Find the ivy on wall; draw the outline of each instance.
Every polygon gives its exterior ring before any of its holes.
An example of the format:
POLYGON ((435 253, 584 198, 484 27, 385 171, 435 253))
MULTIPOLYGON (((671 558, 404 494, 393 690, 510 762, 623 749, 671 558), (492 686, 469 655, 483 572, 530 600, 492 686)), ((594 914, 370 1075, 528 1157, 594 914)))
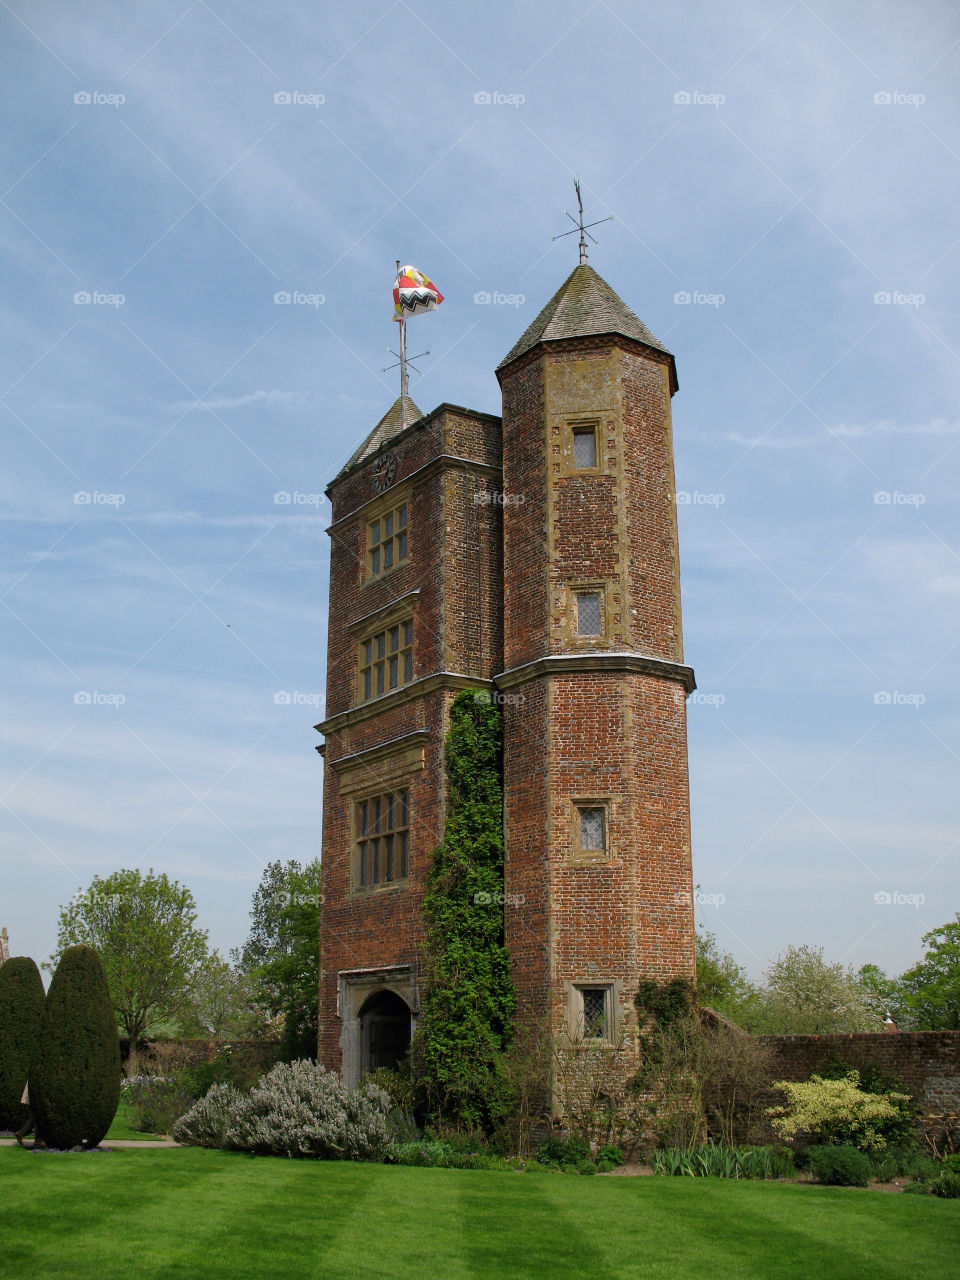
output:
POLYGON ((504 936, 503 745, 502 713, 485 690, 460 692, 452 703, 446 745, 448 810, 443 841, 434 851, 423 908, 426 929, 425 984, 422 1013, 412 1047, 414 1078, 420 1106, 431 1118, 466 1127, 489 1126, 502 1116, 509 1105, 502 1055, 510 1039, 516 998, 504 936))

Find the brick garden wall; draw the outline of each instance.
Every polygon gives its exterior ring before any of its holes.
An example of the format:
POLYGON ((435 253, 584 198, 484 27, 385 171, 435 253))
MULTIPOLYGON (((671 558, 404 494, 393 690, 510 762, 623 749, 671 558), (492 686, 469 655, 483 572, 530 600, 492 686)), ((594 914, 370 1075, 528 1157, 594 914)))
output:
MULTIPOLYGON (((771 1080, 801 1081, 841 1062, 859 1070, 862 1076, 874 1071, 917 1101, 923 1117, 924 1129, 936 1136, 946 1129, 960 1133, 960 1031, 929 1031, 850 1034, 762 1036, 757 1038, 772 1051, 771 1080)), ((770 1104, 783 1100, 771 1091, 770 1104)))

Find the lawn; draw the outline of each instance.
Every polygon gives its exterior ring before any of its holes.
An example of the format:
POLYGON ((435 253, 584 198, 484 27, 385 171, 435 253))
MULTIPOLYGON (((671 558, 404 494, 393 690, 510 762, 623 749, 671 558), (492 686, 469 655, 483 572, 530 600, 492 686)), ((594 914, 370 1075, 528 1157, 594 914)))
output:
POLYGON ((132 1122, 135 1117, 131 1109, 121 1099, 118 1109, 105 1140, 124 1140, 161 1141, 163 1136, 145 1133, 132 1127, 132 1122))
POLYGON ((289 1280, 370 1280, 404 1276, 422 1280, 510 1280, 546 1276, 553 1280, 706 1280, 954 1280, 960 1270, 960 1202, 861 1190, 705 1179, 631 1178, 438 1170, 358 1164, 290 1161, 195 1149, 133 1150, 55 1155, 0 1148, 2 1270, 5 1277, 32 1280, 56 1275, 62 1280, 259 1280, 274 1276, 289 1280))

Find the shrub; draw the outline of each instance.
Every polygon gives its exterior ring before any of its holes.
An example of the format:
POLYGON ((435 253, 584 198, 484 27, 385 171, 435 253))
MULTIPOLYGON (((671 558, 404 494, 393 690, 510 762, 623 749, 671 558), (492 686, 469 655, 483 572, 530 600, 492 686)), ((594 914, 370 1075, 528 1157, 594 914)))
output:
POLYGON ((943 1198, 960 1198, 960 1172, 952 1169, 944 1169, 938 1174, 931 1178, 927 1184, 927 1188, 931 1194, 943 1198))
POLYGON ((36 1065, 31 1069, 30 1086, 31 1105, 36 1118, 38 1139, 53 1148, 72 1148, 84 1142, 92 1148, 104 1137, 116 1113, 120 1094, 120 1055, 116 1020, 103 967, 95 950, 83 944, 66 949, 54 974, 43 1009, 36 1065))
POLYGON ((875 1178, 881 1181, 889 1181, 898 1177, 928 1177, 937 1171, 937 1162, 923 1154, 914 1143, 906 1146, 889 1146, 871 1154, 875 1178))
POLYGON ((944 1156, 941 1162, 941 1169, 960 1173, 960 1153, 953 1153, 944 1156))
POLYGON ((390 1152, 388 1158, 391 1163, 420 1167, 468 1169, 505 1169, 519 1166, 497 1155, 477 1150, 458 1150, 451 1142, 435 1139, 423 1139, 419 1141, 396 1144, 390 1152))
POLYGON ((778 1081, 773 1086, 787 1096, 787 1104, 767 1109, 774 1129, 780 1138, 791 1138, 799 1134, 815 1135, 825 1143, 854 1145, 863 1150, 878 1150, 887 1144, 881 1128, 898 1116, 902 1107, 910 1102, 910 1096, 897 1092, 882 1094, 869 1093, 860 1088, 860 1075, 855 1069, 844 1077, 837 1079, 825 1079, 815 1073, 805 1082, 778 1081))
POLYGON ((807 1151, 809 1167, 818 1183, 827 1185, 867 1187, 872 1174, 872 1167, 869 1157, 855 1147, 847 1145, 810 1146, 807 1151))
POLYGON ((215 1083, 204 1097, 194 1103, 190 1109, 176 1121, 172 1129, 172 1137, 180 1144, 222 1149, 227 1145, 226 1137, 243 1100, 243 1095, 230 1083, 215 1083))
POLYGON ((611 1164, 614 1167, 622 1166, 625 1161, 624 1151, 617 1145, 608 1143, 599 1147, 596 1154, 597 1163, 603 1162, 611 1164))
POLYGON ((0 1130, 19 1130, 26 1120, 28 1111, 21 1103, 21 1097, 35 1059, 45 996, 41 976, 34 961, 28 957, 12 957, 0 966, 0 1130))
POLYGON ((565 1139, 557 1136, 550 1136, 542 1141, 535 1150, 534 1157, 540 1164, 555 1167, 577 1167, 582 1161, 591 1159, 591 1149, 589 1143, 579 1138, 573 1137, 565 1139))
POLYGON ((121 1086, 121 1095, 134 1113, 133 1128, 146 1133, 159 1134, 170 1134, 176 1121, 190 1108, 193 1098, 182 1077, 176 1076, 165 1077, 144 1074, 125 1079, 121 1086))
POLYGON ((391 1100, 385 1092, 369 1082, 352 1092, 337 1075, 306 1059, 277 1065, 258 1082, 241 1103, 226 1136, 227 1145, 260 1154, 339 1159, 372 1160, 384 1158, 390 1150, 393 1135, 390 1122, 391 1100))

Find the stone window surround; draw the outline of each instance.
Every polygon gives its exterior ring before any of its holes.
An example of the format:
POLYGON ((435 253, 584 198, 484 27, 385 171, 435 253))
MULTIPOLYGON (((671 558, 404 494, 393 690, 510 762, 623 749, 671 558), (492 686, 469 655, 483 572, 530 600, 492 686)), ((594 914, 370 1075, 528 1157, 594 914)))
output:
POLYGON ((588 865, 610 860, 613 856, 611 849, 610 830, 610 813, 613 801, 612 796, 582 796, 568 797, 568 825, 570 860, 579 865, 588 865), (582 848, 580 842, 580 809, 595 808, 602 809, 604 814, 604 848, 600 850, 582 848))
POLYGON ((565 980, 563 984, 565 997, 565 1020, 568 1035, 573 1042, 583 1041, 599 1043, 614 1043, 621 1005, 623 981, 601 976, 591 976, 570 980, 565 980), (605 1024, 603 1037, 584 1037, 584 1013, 582 992, 587 989, 604 990, 606 998, 605 1024))

